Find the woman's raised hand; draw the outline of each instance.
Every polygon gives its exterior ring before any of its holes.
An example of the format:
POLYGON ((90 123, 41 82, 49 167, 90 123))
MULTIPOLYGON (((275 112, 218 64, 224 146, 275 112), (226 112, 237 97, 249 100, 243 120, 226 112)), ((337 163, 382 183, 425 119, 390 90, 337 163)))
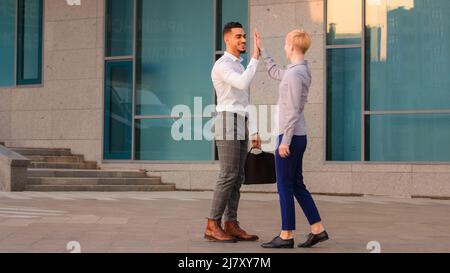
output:
POLYGON ((255 31, 255 46, 259 48, 257 49, 261 49, 262 46, 259 32, 256 29, 255 31))
POLYGON ((253 58, 258 59, 260 55, 260 50, 258 45, 259 43, 259 35, 256 30, 254 33, 254 45, 253 54, 253 58))

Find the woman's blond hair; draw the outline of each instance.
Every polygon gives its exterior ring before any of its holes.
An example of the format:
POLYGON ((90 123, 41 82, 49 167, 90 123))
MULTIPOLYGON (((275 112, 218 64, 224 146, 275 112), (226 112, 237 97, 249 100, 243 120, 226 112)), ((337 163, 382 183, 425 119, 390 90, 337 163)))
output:
POLYGON ((295 49, 299 50, 304 54, 307 52, 311 45, 311 39, 308 33, 302 29, 295 29, 287 34, 287 40, 293 45, 295 49))

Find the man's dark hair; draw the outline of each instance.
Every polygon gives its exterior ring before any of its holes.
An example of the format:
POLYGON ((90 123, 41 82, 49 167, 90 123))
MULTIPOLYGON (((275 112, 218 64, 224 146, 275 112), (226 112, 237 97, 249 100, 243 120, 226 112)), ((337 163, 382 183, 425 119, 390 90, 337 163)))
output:
POLYGON ((225 24, 223 31, 223 33, 224 37, 227 33, 232 32, 230 31, 234 28, 243 28, 242 24, 241 24, 238 22, 227 22, 229 23, 225 24))

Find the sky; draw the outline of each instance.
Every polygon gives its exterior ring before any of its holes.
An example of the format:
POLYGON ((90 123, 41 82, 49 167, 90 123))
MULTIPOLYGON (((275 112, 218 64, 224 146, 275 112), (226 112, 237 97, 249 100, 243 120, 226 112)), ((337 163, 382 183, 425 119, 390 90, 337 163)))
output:
MULTIPOLYGON (((362 26, 362 0, 327 0, 328 24, 327 28, 331 22, 336 23, 336 33, 338 37, 341 34, 353 34, 360 35, 362 26)), ((377 26, 381 27, 381 38, 380 59, 386 59, 387 55, 386 49, 387 35, 387 11, 402 7, 406 9, 410 9, 414 7, 414 0, 366 0, 366 25, 371 26, 377 26)))
MULTIPOLYGON (((362 11, 362 0, 329 0, 327 8, 328 12, 328 23, 333 22, 337 24, 337 33, 360 33, 361 29, 362 11)), ((412 8, 414 5, 414 0, 367 0, 367 14, 366 21, 368 25, 377 25, 380 23, 385 26, 386 18, 387 9, 391 10, 403 6, 408 9, 412 8)))

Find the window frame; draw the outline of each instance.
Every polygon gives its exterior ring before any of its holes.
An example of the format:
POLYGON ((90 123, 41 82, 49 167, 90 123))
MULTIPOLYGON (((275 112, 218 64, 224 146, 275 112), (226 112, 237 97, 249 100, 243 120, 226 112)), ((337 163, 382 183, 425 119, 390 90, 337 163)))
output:
MULTIPOLYGON (((136 160, 136 121, 150 117, 146 116, 142 116, 136 115, 136 77, 137 55, 137 25, 138 21, 137 17, 138 7, 138 0, 132 0, 134 4, 133 33, 133 54, 129 56, 121 56, 111 57, 107 56, 106 48, 107 42, 107 6, 108 0, 102 0, 105 8, 103 19, 103 34, 103 69, 105 69, 105 65, 107 61, 116 60, 122 60, 129 59, 133 61, 133 75, 132 110, 132 146, 131 151, 132 155, 130 160, 115 160, 105 159, 104 155, 105 129, 103 126, 102 135, 102 151, 101 151, 103 163, 111 163, 154 164, 215 164, 218 162, 217 149, 214 141, 211 141, 211 150, 212 160, 188 160, 184 161, 174 160, 136 160)), ((218 56, 222 55, 224 51, 216 50, 217 48, 218 36, 221 36, 217 29, 218 19, 218 5, 221 0, 209 0, 213 2, 213 23, 213 33, 211 40, 213 51, 211 57, 212 66, 214 64, 218 56)), ((247 1, 247 21, 249 24, 251 16, 250 1, 247 1)), ((104 100, 105 102, 105 81, 103 81, 102 98, 102 109, 105 110, 104 100)), ((215 103, 216 94, 214 88, 212 88, 213 100, 211 103, 215 103)), ((102 123, 104 127, 104 113, 102 116, 102 123)))
POLYGON ((421 165, 427 165, 431 164, 440 165, 445 165, 450 163, 450 161, 371 161, 369 157, 370 155, 369 131, 370 127, 366 125, 372 115, 395 115, 418 114, 450 114, 450 109, 431 110, 427 109, 413 110, 389 110, 385 111, 377 110, 366 110, 366 30, 366 0, 362 0, 362 17, 361 44, 335 45, 327 45, 327 28, 328 20, 327 5, 329 0, 325 0, 324 3, 323 14, 324 18, 323 31, 323 40, 324 46, 323 50, 324 62, 323 74, 324 84, 323 90, 324 94, 323 103, 323 125, 324 131, 323 144, 324 150, 322 158, 324 164, 387 164, 400 165, 404 164, 421 165), (348 48, 356 48, 354 47, 361 48, 361 102, 361 160, 357 161, 337 161, 327 160, 327 111, 328 113, 327 104, 327 49, 348 48))
MULTIPOLYGON (((111 152, 111 136, 110 132, 111 124, 111 120, 107 119, 107 115, 111 113, 110 110, 110 106, 106 104, 106 100, 111 100, 111 93, 106 93, 106 89, 111 79, 111 72, 113 67, 124 67, 130 69, 131 77, 132 82, 134 78, 133 64, 133 60, 129 59, 122 59, 118 60, 113 60, 105 61, 105 72, 104 87, 105 85, 104 94, 104 106, 103 117, 104 121, 103 125, 105 135, 105 139, 103 141, 103 150, 105 151, 102 158, 106 158, 109 160, 128 160, 123 158, 127 157, 131 159, 131 144, 130 149, 125 152, 111 152)), ((130 122, 131 123, 133 122, 132 118, 133 116, 131 113, 130 122)), ((131 81, 131 90, 133 85, 131 81)), ((132 134, 130 133, 130 139, 132 134)), ((109 85, 111 89, 112 87, 109 85)))
POLYGON ((361 40, 360 44, 347 44, 327 45, 327 31, 328 19, 327 14, 328 0, 324 0, 323 14, 324 18, 323 31, 323 42, 324 46, 323 50, 324 62, 323 73, 324 85, 323 90, 324 94, 323 99, 323 127, 324 132, 323 143, 324 151, 322 157, 323 163, 342 163, 344 164, 361 163, 365 162, 365 153, 366 155, 365 146, 366 148, 365 138, 364 105, 365 99, 365 50, 365 0, 360 0, 362 3, 362 17, 361 40), (327 115, 328 111, 327 106, 327 83, 328 85, 327 76, 327 51, 330 49, 347 49, 350 48, 361 48, 361 133, 361 160, 357 161, 337 161, 327 160, 327 153, 328 149, 327 138, 327 115))
POLYGON ((21 80, 19 76, 19 71, 22 67, 19 63, 19 30, 19 10, 20 6, 19 2, 24 0, 15 0, 15 11, 14 44, 14 63, 12 68, 14 72, 13 73, 13 81, 11 85, 5 86, 0 86, 0 89, 6 89, 29 88, 40 88, 44 86, 44 80, 43 82, 45 70, 43 69, 45 60, 44 56, 45 54, 44 48, 45 34, 44 28, 45 16, 45 0, 40 0, 40 8, 39 15, 40 19, 39 34, 38 71, 39 79, 29 80, 21 80))
POLYGON ((22 10, 25 0, 16 0, 17 4, 16 25, 16 51, 15 72, 16 78, 15 80, 16 86, 23 87, 28 87, 35 86, 42 87, 43 71, 43 40, 44 14, 44 0, 39 0, 39 31, 38 36, 39 34, 38 48, 39 46, 38 55, 38 77, 35 79, 23 79, 23 66, 24 44, 23 40, 24 34, 24 26, 23 22, 24 18, 23 10, 22 10))

